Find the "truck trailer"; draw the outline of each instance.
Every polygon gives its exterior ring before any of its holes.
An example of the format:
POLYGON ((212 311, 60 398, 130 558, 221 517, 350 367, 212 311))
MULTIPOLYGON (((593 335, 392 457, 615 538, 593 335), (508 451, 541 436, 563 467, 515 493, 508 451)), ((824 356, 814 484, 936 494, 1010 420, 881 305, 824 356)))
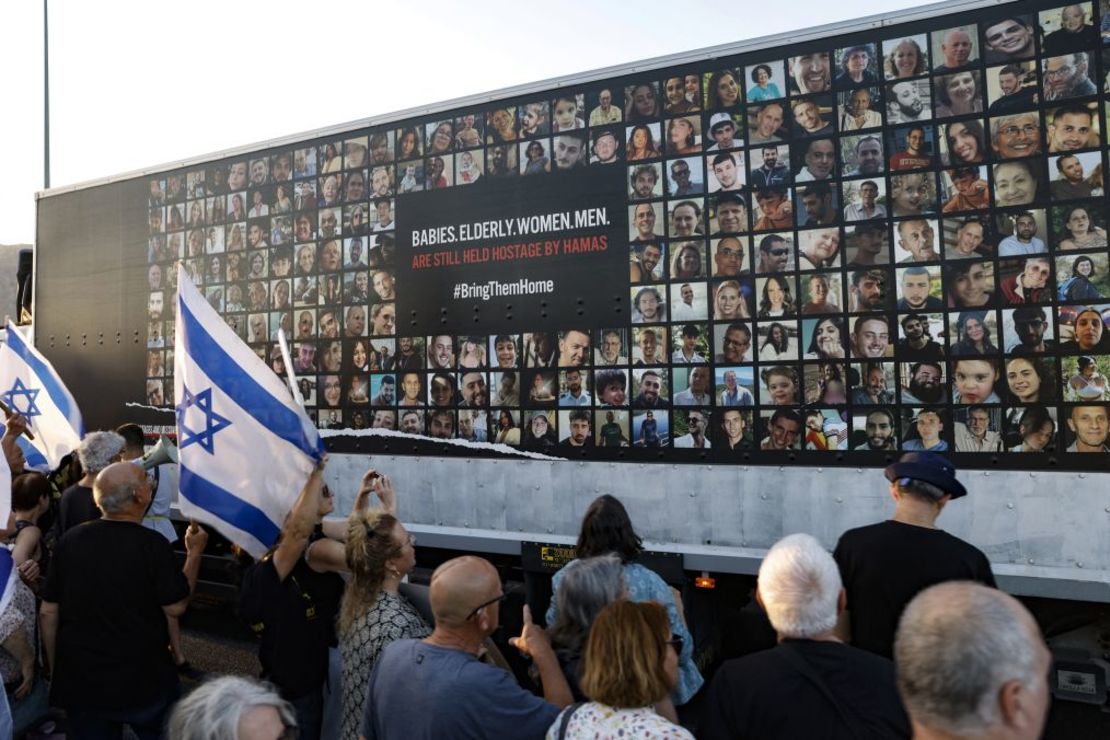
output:
POLYGON ((152 433, 173 432, 174 265, 180 260, 213 307, 275 372, 286 373, 275 339, 279 327, 291 338, 292 364, 309 413, 326 435, 332 488, 345 492, 372 460, 401 482, 400 516, 423 544, 439 550, 486 553, 533 575, 552 571, 572 556, 579 520, 591 499, 608 492, 625 502, 660 571, 693 603, 741 600, 767 548, 787 533, 809 532, 831 548, 845 529, 884 519, 892 507, 880 470, 908 449, 949 454, 971 494, 944 513, 941 525, 987 552, 1000 585, 1032 605, 1058 654, 1057 694, 1105 705, 1110 626, 1110 452, 1107 423, 1110 365, 1110 258, 1104 185, 1109 57, 1105 0, 1082 3, 1083 21, 1065 23, 1060 2, 961 0, 536 82, 156 166, 38 194, 34 340, 80 400, 88 429, 137 420, 152 433))

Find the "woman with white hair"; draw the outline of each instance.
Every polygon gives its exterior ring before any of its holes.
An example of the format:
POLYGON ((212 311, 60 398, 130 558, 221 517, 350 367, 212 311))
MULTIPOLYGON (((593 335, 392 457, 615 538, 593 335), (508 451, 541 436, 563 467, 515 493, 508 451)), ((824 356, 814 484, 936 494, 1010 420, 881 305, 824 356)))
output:
POLYGON ((120 460, 125 444, 123 437, 113 431, 95 431, 85 435, 76 451, 84 475, 77 483, 63 491, 60 499, 55 527, 57 538, 71 528, 85 522, 101 518, 101 513, 94 501, 92 488, 100 472, 111 464, 120 460))
POLYGON ((180 701, 174 709, 168 722, 167 735, 170 740, 280 740, 297 737, 297 723, 291 705, 280 697, 272 685, 251 679, 234 676, 224 676, 206 682, 180 701))

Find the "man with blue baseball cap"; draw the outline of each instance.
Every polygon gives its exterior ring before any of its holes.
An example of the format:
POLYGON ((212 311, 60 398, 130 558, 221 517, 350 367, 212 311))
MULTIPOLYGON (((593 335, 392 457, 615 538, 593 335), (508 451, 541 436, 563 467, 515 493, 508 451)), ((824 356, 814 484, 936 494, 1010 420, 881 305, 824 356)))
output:
POLYGON ((834 553, 847 594, 846 620, 850 628, 850 643, 891 659, 895 632, 903 609, 918 592, 937 583, 954 580, 971 580, 995 587, 989 560, 979 549, 936 527, 936 519, 950 501, 967 495, 967 490, 957 478, 952 462, 936 452, 908 452, 884 470, 895 505, 893 517, 887 521, 847 531, 841 536, 834 553))

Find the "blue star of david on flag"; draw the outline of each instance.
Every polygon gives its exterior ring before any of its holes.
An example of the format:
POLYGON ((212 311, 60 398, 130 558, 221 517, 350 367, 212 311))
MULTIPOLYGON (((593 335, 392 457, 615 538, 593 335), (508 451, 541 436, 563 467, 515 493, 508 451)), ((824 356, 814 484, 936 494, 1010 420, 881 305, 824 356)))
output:
POLYGON ((193 284, 183 265, 179 265, 174 354, 174 387, 180 456, 178 504, 183 515, 214 526, 221 534, 259 559, 279 537, 282 524, 295 502, 299 492, 324 453, 318 432, 302 407, 293 398, 288 387, 228 325, 193 284))
POLYGON ((36 399, 41 390, 40 388, 28 388, 20 377, 16 377, 11 389, 0 395, 0 399, 9 407, 21 415, 28 418, 40 415, 41 413, 36 403, 36 399), (27 400, 24 406, 16 402, 17 397, 22 397, 27 400))
POLYGON ((179 449, 183 449, 194 443, 198 444, 210 454, 214 453, 213 439, 214 435, 231 424, 229 419, 218 414, 212 409, 212 389, 208 388, 196 394, 192 393, 188 388, 184 388, 182 403, 176 409, 178 426, 182 436, 179 449), (195 431, 187 426, 185 422, 186 411, 192 407, 199 409, 204 415, 204 430, 195 431))

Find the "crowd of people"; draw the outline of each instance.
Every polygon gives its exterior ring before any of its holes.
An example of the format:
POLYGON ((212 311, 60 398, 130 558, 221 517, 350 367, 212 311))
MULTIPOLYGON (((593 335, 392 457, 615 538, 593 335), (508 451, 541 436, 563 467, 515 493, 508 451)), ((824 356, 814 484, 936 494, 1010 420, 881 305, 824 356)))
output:
POLYGON ((332 518, 334 495, 324 481, 326 457, 305 482, 272 548, 257 562, 245 557, 238 612, 258 637, 261 677, 210 676, 182 697, 181 674, 200 680, 183 656, 178 621, 189 607, 209 534, 195 522, 183 533, 184 563, 148 514, 159 487, 142 466, 142 431, 132 425, 86 435, 71 462, 49 476, 27 470, 15 441, 25 424, 12 416, 1 442, 13 479, 13 510, 6 537, 19 578, 11 579, 12 594, 0 610, 0 669, 6 688, 0 723, 11 722, 17 737, 59 724, 70 738, 121 737, 125 725, 139 738, 200 739, 513 737, 518 738, 888 738, 1039 737, 1047 715, 1049 653, 1032 616, 1014 599, 998 591, 985 554, 936 526, 943 509, 967 493, 948 459, 930 452, 909 452, 885 470, 895 509, 889 520, 844 532, 831 554, 809 534, 789 534, 771 548, 760 568, 748 625, 688 625, 682 595, 641 562, 643 544, 623 503, 608 494, 595 499, 583 516, 574 558, 555 574, 543 627, 524 605, 521 633, 507 642, 532 664, 528 677, 514 671, 493 637, 502 623, 506 588, 495 565, 468 554, 439 564, 426 588, 407 583, 417 561, 416 540, 399 519, 393 480, 372 468, 364 474, 347 519, 332 518), (694 638, 707 630, 747 632, 746 649, 708 659, 694 638))

